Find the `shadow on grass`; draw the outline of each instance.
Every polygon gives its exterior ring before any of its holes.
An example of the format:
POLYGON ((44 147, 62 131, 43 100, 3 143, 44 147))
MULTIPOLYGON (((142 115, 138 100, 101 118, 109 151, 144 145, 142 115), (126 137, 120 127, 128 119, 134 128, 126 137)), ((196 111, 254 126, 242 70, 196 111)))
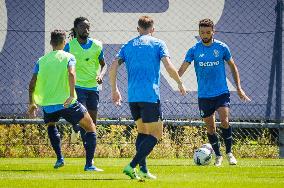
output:
POLYGON ((78 178, 78 179, 73 178, 71 179, 62 179, 65 180, 73 180, 78 181, 83 180, 83 181, 87 180, 88 181, 92 180, 99 181, 112 181, 113 180, 114 181, 121 180, 125 181, 126 180, 134 181, 130 179, 116 178, 118 179, 112 178, 100 178, 86 179, 82 179, 78 178))
POLYGON ((1 171, 2 171, 6 172, 4 171, 9 172, 26 172, 37 171, 35 170, 27 170, 21 169, 23 170, 19 169, 21 170, 11 169, 5 169, 7 170, 4 169, 2 170, 0 170, 1 171))
POLYGON ((272 166, 276 166, 283 167, 284 165, 284 164, 262 164, 258 166, 268 166, 266 167, 272 166))

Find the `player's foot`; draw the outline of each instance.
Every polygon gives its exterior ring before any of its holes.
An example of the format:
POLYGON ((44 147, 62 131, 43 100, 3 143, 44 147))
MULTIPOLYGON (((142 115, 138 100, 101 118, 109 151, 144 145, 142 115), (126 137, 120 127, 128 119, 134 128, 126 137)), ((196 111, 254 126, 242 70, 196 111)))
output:
POLYGON ((214 165, 217 166, 221 166, 222 165, 223 157, 221 156, 216 156, 214 165))
POLYGON ((132 168, 129 163, 123 170, 123 173, 127 175, 132 179, 141 180, 141 179, 138 175, 136 169, 137 168, 132 168))
POLYGON ((97 166, 91 165, 93 166, 86 166, 84 167, 84 171, 92 171, 101 172, 105 170, 95 167, 97 166))
POLYGON ((77 143, 79 138, 79 135, 80 131, 77 131, 77 132, 72 129, 71 137, 70 142, 73 143, 77 143))
POLYGON ((60 159, 58 159, 55 164, 54 167, 56 169, 57 169, 64 166, 64 159, 62 158, 60 159))
POLYGON ((157 179, 157 177, 149 172, 150 171, 146 172, 146 173, 141 170, 140 170, 138 174, 139 174, 140 177, 147 179, 157 179))
POLYGON ((227 156, 228 161, 230 165, 236 165, 237 164, 237 160, 236 159, 233 155, 232 153, 228 153, 227 156))

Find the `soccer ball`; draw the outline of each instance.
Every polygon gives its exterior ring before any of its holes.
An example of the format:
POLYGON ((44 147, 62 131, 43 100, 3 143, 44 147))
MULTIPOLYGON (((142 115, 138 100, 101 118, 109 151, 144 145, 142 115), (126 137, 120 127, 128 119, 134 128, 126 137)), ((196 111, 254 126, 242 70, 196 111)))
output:
POLYGON ((214 151, 210 143, 205 143, 207 144, 203 144, 201 147, 201 148, 205 148, 211 151, 212 154, 214 154, 214 151))
POLYGON ((200 148, 196 150, 195 150, 193 158, 194 159, 194 163, 197 165, 206 165, 210 164, 210 163, 212 159, 212 152, 208 149, 204 147, 202 147, 200 148))

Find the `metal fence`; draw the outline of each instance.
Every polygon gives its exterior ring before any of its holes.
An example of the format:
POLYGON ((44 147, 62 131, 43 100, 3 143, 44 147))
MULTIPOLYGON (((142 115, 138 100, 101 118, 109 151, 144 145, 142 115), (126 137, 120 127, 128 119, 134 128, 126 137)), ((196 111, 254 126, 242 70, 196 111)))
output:
MULTIPOLYGON (((0 121, 0 157, 41 157, 54 156, 54 153, 50 145, 46 128, 42 120, 28 120, 6 119, 0 121)), ((266 123, 240 123, 232 123, 234 141, 233 152, 238 157, 271 158, 279 158, 279 136, 284 141, 284 124, 266 123)), ((203 144, 208 142, 206 135, 206 130, 203 126, 203 123, 199 121, 186 121, 166 120, 164 128, 163 137, 155 148, 150 157, 155 158, 160 158, 164 157, 171 158, 192 158, 194 150, 203 144)), ((98 157, 133 157, 135 150, 135 142, 137 131, 133 121, 121 119, 119 120, 99 120, 97 130, 98 141, 96 155, 98 157)), ((62 140, 62 148, 63 152, 66 157, 84 157, 84 149, 80 139, 74 143, 71 142, 71 126, 64 121, 60 121, 58 127, 62 140)), ((220 148, 224 153, 224 146, 220 148)))
MULTIPOLYGON (((136 28, 139 15, 149 15, 153 17, 155 22, 155 36, 164 40, 169 48, 172 60, 175 66, 179 67, 182 62, 186 52, 198 39, 198 21, 203 18, 211 18, 216 25, 216 31, 215 38, 228 44, 240 73, 243 88, 252 99, 251 103, 241 103, 235 91, 233 78, 228 70, 227 76, 228 84, 231 91, 231 121, 247 121, 255 123, 253 129, 256 133, 246 128, 241 128, 237 136, 239 140, 255 135, 259 136, 269 128, 267 132, 271 133, 271 145, 279 146, 279 135, 282 129, 280 124, 275 124, 278 128, 271 128, 269 124, 264 128, 259 129, 261 122, 282 122, 283 118, 282 86, 283 26, 283 0, 206 0, 200 1, 188 0, 83 0, 79 2, 74 0, 0 0, 0 117, 5 118, 24 118, 28 101, 28 83, 31 77, 34 64, 40 56, 51 50, 49 43, 50 31, 57 28, 68 31, 72 28, 74 19, 79 16, 88 17, 91 23, 91 36, 103 42, 106 63, 110 64, 121 44, 138 35, 136 28)), ((176 86, 162 67, 161 86, 161 102, 165 118, 175 120, 174 122, 181 125, 180 119, 200 119, 197 104, 197 85, 193 66, 187 71, 183 79, 189 91, 188 95, 184 97, 179 96, 176 86)), ((125 68, 123 65, 119 72, 118 81, 122 92, 123 102, 122 107, 116 107, 111 103, 108 76, 105 78, 100 95, 99 117, 108 119, 131 118, 127 102, 127 80, 125 68)), ((25 125, 19 125, 20 130, 24 130, 25 125)))

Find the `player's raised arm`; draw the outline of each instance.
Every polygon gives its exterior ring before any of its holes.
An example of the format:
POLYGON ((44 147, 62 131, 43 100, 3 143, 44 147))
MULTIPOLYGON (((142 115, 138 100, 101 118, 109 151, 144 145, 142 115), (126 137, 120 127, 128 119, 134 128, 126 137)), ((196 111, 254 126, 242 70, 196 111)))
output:
POLYGON ((239 73, 236 65, 234 62, 233 58, 229 58, 231 59, 227 61, 227 62, 231 70, 237 89, 238 96, 239 96, 241 100, 246 101, 251 101, 251 99, 246 95, 241 86, 239 73))
POLYGON ((161 60, 163 63, 165 67, 167 72, 169 73, 170 77, 174 79, 177 82, 179 90, 180 90, 181 95, 185 95, 186 94, 186 90, 180 77, 176 69, 171 62, 170 58, 166 56, 161 59, 161 60))

